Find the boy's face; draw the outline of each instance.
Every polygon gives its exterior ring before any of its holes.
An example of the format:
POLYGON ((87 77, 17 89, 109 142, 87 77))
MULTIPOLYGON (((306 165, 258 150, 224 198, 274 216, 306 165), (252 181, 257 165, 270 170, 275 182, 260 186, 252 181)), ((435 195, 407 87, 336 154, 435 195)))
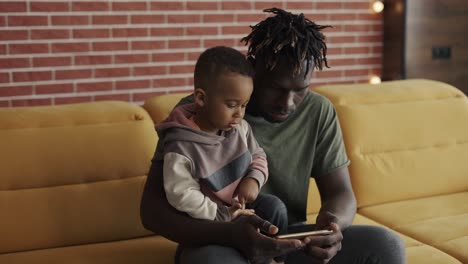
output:
POLYGON ((289 115, 295 111, 297 107, 303 100, 309 89, 313 65, 309 65, 309 70, 306 74, 305 70, 306 60, 300 73, 295 75, 286 60, 280 60, 274 69, 270 71, 265 68, 265 63, 258 59, 255 64, 255 87, 249 107, 249 113, 259 115, 271 122, 281 122, 287 119, 289 115))
POLYGON ((202 130, 209 132, 216 132, 219 130, 227 131, 237 126, 241 121, 244 116, 246 107, 253 90, 253 81, 251 77, 245 76, 235 73, 227 73, 221 74, 213 84, 204 91, 204 98, 203 105, 198 114, 203 121, 203 126, 202 130))

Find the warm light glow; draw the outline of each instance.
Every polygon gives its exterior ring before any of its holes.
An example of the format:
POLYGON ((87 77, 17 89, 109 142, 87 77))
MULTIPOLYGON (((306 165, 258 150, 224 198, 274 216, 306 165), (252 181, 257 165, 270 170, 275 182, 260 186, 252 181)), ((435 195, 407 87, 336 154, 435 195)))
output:
POLYGON ((372 76, 369 81, 370 84, 377 84, 381 83, 381 78, 378 76, 372 76))
POLYGON ((384 7, 384 5, 382 1, 375 1, 374 3, 373 1, 372 8, 374 12, 379 13, 383 11, 384 7))

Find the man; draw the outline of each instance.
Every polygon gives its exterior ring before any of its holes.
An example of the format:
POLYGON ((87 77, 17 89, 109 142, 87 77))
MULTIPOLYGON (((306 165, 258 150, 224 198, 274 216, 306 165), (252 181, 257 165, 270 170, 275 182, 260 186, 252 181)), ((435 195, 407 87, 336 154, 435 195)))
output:
POLYGON ((321 30, 329 26, 317 25, 302 15, 295 15, 280 9, 274 8, 264 11, 276 14, 253 26, 251 33, 243 39, 249 46, 248 57, 255 69, 254 89, 245 118, 250 124, 259 143, 268 155, 270 179, 261 191, 276 195, 286 204, 290 226, 289 232, 307 231, 318 229, 332 229, 333 235, 309 237, 301 240, 274 239, 258 233, 257 227, 266 232, 270 230, 271 224, 255 216, 249 216, 239 223, 215 223, 192 219, 173 210, 168 205, 164 195, 160 163, 153 163, 147 181, 142 201, 141 214, 145 227, 181 244, 178 254, 180 263, 238 263, 259 262, 272 257, 290 253, 285 263, 405 263, 404 247, 398 236, 383 228, 368 226, 351 226, 356 210, 356 202, 351 186, 347 167, 349 163, 345 150, 335 109, 327 99, 309 90, 311 75, 314 68, 321 70, 324 66, 328 67, 326 56, 327 48, 321 30), (315 225, 305 225, 308 186, 310 177, 314 177, 321 197, 322 205, 315 225))

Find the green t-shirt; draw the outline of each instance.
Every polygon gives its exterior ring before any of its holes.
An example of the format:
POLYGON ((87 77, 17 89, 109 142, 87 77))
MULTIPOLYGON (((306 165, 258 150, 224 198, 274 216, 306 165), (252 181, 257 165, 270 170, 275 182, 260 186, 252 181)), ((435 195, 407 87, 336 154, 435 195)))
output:
POLYGON ((347 157, 336 112, 331 102, 323 96, 310 91, 296 110, 284 121, 280 123, 271 123, 260 117, 246 116, 245 118, 251 126, 255 137, 268 156, 269 178, 261 192, 273 194, 279 197, 287 206, 290 224, 306 221, 306 212, 309 181, 310 177, 321 177, 338 168, 349 165, 349 161, 347 157))
MULTIPOLYGON (((246 115, 245 118, 251 126, 256 139, 267 155, 269 174, 268 182, 262 187, 262 192, 277 195, 286 205, 288 210, 289 224, 306 221, 307 196, 310 177, 318 178, 327 174, 335 169, 349 165, 336 112, 331 102, 325 97, 314 92, 309 92, 294 112, 284 121, 280 123, 272 123, 261 117, 246 115)), ((182 100, 180 104, 187 103, 194 100, 191 96, 182 100)))

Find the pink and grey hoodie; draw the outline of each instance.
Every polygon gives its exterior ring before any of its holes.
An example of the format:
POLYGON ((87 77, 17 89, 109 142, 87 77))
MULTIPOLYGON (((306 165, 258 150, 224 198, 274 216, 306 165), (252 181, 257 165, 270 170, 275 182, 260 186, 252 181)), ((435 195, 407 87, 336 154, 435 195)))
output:
POLYGON ((230 221, 230 215, 226 207, 232 203, 237 187, 243 177, 251 177, 258 181, 260 187, 264 185, 268 177, 267 161, 265 153, 255 139, 248 123, 244 120, 235 128, 220 135, 213 135, 200 130, 196 124, 190 119, 195 113, 195 104, 187 104, 176 107, 171 113, 168 118, 156 126, 159 138, 158 151, 156 158, 164 160, 164 186, 167 198, 170 204, 178 210, 185 212, 194 218, 224 221, 230 221))

